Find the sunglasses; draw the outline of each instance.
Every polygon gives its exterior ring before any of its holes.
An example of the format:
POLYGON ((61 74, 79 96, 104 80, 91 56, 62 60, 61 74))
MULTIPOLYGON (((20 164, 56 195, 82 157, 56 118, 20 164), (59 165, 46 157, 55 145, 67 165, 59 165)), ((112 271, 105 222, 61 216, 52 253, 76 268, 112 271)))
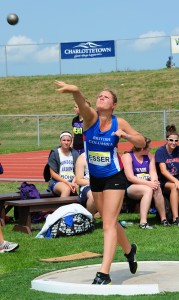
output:
POLYGON ((175 143, 173 142, 177 143, 179 140, 179 139, 174 139, 168 138, 167 140, 170 142, 175 143))

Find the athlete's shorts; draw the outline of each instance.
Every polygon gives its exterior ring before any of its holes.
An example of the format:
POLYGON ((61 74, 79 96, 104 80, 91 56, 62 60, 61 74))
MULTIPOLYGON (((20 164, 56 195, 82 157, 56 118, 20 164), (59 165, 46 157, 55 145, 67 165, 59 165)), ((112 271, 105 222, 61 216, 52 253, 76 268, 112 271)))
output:
POLYGON ((79 192, 78 203, 82 205, 82 206, 86 208, 87 198, 87 194, 90 189, 91 191, 91 187, 89 186, 87 186, 83 188, 82 191, 79 192))
POLYGON ((111 176, 101 178, 97 178, 91 175, 90 176, 90 182, 91 190, 94 192, 101 192, 105 190, 126 190, 127 186, 127 179, 124 173, 124 170, 121 170, 121 171, 111 176))

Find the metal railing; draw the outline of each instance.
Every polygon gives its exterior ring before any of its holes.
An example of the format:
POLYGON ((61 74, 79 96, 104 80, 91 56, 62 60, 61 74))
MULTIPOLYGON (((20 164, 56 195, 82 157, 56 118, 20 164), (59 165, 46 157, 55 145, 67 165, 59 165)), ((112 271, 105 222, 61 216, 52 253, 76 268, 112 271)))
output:
MULTIPOLYGON (((13 147, 39 147, 44 148, 48 147, 50 148, 57 145, 59 141, 59 133, 64 130, 72 131, 72 119, 74 116, 74 114, 46 114, 42 115, 0 115, 0 137, 1 147, 7 149, 13 147)), ((154 140, 165 140, 165 129, 168 124, 175 124, 176 127, 179 128, 179 110, 166 110, 164 111, 152 111, 130 112, 115 112, 115 116, 120 116, 126 120, 138 131, 144 135, 154 140)))

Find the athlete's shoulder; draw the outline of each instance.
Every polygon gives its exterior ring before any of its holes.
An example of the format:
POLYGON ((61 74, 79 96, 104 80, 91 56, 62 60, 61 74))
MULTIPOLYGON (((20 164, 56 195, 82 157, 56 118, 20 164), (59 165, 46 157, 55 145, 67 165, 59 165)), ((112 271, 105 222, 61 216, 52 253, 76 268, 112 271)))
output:
POLYGON ((125 127, 126 123, 127 125, 128 123, 125 119, 120 117, 116 117, 118 124, 120 128, 125 127))

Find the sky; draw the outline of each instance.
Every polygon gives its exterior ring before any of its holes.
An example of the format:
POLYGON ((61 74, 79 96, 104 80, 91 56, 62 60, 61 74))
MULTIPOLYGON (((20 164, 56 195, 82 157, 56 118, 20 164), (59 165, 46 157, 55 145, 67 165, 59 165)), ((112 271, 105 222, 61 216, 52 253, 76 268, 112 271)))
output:
MULTIPOLYGON (((104 72, 133 70, 158 69, 165 68, 166 61, 171 54, 170 39, 170 35, 179 35, 179 20, 178 16, 179 6, 179 0, 174 0, 170 3, 160 0, 92 0, 88 1, 60 0, 0 0, 0 77, 7 76, 22 76, 37 75, 60 74, 80 74, 104 72), (59 49, 60 43, 69 42, 82 42, 105 41, 108 40, 114 40, 116 44, 116 52, 115 57, 109 58, 78 59, 60 60, 59 49), (16 13, 19 18, 19 23, 14 26, 8 24, 6 18, 9 13, 16 13)), ((179 67, 179 54, 173 54, 173 61, 176 67, 179 67)))

